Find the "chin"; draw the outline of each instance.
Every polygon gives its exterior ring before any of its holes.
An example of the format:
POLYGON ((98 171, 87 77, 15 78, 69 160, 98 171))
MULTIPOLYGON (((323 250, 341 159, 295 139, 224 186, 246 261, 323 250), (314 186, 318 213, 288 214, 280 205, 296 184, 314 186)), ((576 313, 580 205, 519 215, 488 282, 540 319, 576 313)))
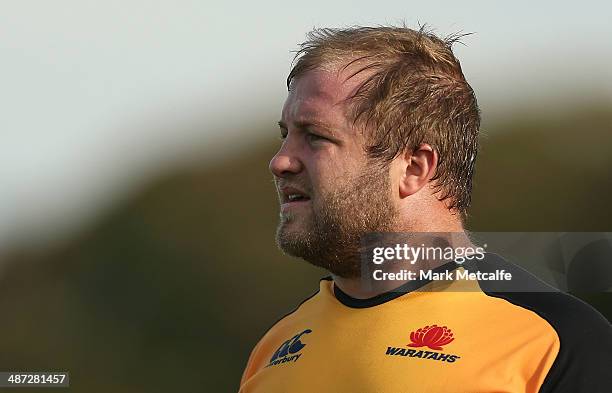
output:
POLYGON ((305 243, 309 237, 308 233, 298 226, 294 224, 283 224, 278 227, 276 235, 277 241, 280 243, 305 243))
POLYGON ((283 223, 279 225, 276 234, 276 242, 278 247, 286 254, 295 257, 302 258, 310 246, 311 240, 311 236, 308 231, 304 230, 294 223, 283 223))

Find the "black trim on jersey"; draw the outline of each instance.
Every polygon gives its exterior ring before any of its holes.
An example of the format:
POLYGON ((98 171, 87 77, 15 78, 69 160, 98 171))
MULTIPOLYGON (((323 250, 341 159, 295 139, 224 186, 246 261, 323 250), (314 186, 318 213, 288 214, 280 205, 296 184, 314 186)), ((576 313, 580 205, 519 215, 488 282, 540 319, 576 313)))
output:
MULTIPOLYGON (((279 318, 266 329, 257 341, 256 344, 260 342, 271 329, 277 324, 285 318, 294 313, 306 302, 315 296, 320 292, 320 288, 313 293, 309 296, 304 299, 296 306, 289 312, 283 315, 279 318)), ((319 280, 332 280, 331 276, 326 277, 322 278, 319 280)))
MULTIPOLYGON (((260 342, 273 327, 285 318, 294 313, 306 302, 315 296, 320 292, 320 287, 316 291, 309 296, 304 299, 291 311, 285 314, 279 318, 272 324, 267 328, 256 342, 256 346, 260 342)), ((254 346, 251 353, 247 359, 247 367, 250 358, 255 348, 254 346)), ((320 280, 331 280, 331 277, 325 277, 320 280)), ((239 385, 238 390, 241 386, 239 381, 239 385)))
MULTIPOLYGON (((433 280, 411 280, 393 290, 378 295, 371 298, 363 299, 354 298, 342 291, 338 286, 334 284, 333 288, 336 299, 346 306, 353 308, 366 308, 376 306, 390 301, 408 293, 416 290, 431 282, 433 280)), ((461 265, 453 261, 451 261, 432 269, 432 272, 437 273, 454 270, 461 265)))
POLYGON ((602 315, 589 305, 573 296, 554 289, 519 267, 494 254, 486 254, 484 261, 472 261, 464 263, 464 268, 470 271, 493 272, 498 269, 503 269, 513 274, 513 281, 517 278, 527 291, 516 291, 515 286, 512 291, 506 291, 508 284, 498 281, 478 281, 482 291, 489 296, 503 299, 515 305, 532 311, 548 322, 556 332, 560 341, 559 352, 540 389, 539 393, 574 393, 578 392, 601 393, 612 393, 612 326, 602 315))
MULTIPOLYGON (((260 340, 277 324, 285 318, 294 313, 306 302, 315 296, 320 292, 320 286, 317 290, 303 300, 289 312, 285 314, 276 320, 264 333, 261 337, 260 340)), ((327 276, 320 279, 319 282, 323 280, 332 280, 331 276, 327 276)))

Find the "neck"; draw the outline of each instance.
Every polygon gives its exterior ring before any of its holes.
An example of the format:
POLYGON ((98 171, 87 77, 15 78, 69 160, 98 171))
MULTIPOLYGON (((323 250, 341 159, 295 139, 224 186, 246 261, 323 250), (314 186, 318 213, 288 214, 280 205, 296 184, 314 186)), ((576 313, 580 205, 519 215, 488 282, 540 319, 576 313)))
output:
POLYGON ((386 249, 391 248, 396 256, 393 261, 369 266, 363 274, 369 276, 365 277, 346 278, 331 274, 335 283, 343 292, 354 298, 361 299, 366 299, 391 291, 411 280, 373 280, 371 274, 374 270, 380 270, 391 273, 403 270, 415 272, 416 277, 418 277, 418 271, 433 269, 450 261, 449 260, 432 258, 428 259, 424 258, 411 262, 405 259, 405 255, 415 255, 410 252, 418 252, 417 248, 433 247, 445 249, 449 246, 453 249, 470 247, 475 248, 461 225, 435 225, 436 230, 431 230, 430 225, 423 225, 416 228, 413 225, 411 231, 389 236, 394 239, 390 242, 384 240, 384 244, 375 244, 374 247, 382 246, 386 249), (403 246, 413 247, 414 251, 409 250, 403 246))

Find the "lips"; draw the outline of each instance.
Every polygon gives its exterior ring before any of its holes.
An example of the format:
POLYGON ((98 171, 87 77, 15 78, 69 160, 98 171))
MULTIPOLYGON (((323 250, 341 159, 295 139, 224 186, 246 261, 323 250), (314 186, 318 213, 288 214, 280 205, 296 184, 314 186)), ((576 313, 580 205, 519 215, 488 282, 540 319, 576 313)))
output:
POLYGON ((305 192, 297 188, 288 186, 279 187, 281 203, 282 205, 306 202, 310 200, 310 196, 305 192))

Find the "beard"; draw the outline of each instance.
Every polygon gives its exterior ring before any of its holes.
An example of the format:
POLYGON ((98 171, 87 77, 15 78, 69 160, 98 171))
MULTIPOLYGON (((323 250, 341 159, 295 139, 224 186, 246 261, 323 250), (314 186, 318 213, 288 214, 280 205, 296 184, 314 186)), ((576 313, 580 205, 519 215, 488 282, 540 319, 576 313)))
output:
POLYGON ((340 277, 355 278, 361 276, 361 237, 367 233, 376 232, 391 232, 395 226, 399 213, 392 203, 389 173, 387 167, 381 169, 376 165, 367 166, 358 176, 347 179, 340 184, 336 184, 334 189, 325 192, 321 191, 317 197, 311 199, 311 211, 308 217, 298 217, 302 212, 295 215, 290 212, 281 216, 281 220, 277 229, 276 238, 277 244, 282 251, 288 255, 300 258, 316 266, 321 267, 340 277), (286 227, 296 220, 303 220, 301 229, 291 230, 286 227))

